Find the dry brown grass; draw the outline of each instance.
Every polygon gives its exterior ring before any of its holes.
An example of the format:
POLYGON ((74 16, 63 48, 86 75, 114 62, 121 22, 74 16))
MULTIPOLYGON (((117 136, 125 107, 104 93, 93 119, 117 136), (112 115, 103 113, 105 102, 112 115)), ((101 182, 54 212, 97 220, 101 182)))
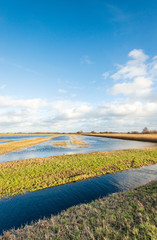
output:
POLYGON ((67 146, 69 144, 68 141, 60 141, 56 142, 53 142, 53 145, 58 147, 61 146, 67 146))
POLYGON ((69 136, 73 139, 77 139, 79 137, 80 139, 81 135, 75 134, 68 134, 68 136, 69 136))
POLYGON ((73 140, 67 141, 59 141, 53 142, 53 145, 56 146, 64 146, 62 147, 69 145, 89 145, 85 142, 77 139, 78 137, 78 135, 76 134, 68 134, 68 136, 73 140))
POLYGON ((143 141, 152 142, 157 142, 157 134, 126 134, 120 133, 120 134, 118 133, 114 134, 116 133, 111 134, 113 133, 105 134, 94 134, 88 133, 90 134, 84 134, 82 135, 95 136, 99 137, 114 138, 120 139, 131 140, 143 141))
POLYGON ((38 138, 26 140, 18 141, 14 142, 4 143, 0 144, 0 154, 4 154, 10 152, 20 150, 18 149, 29 147, 34 145, 39 144, 46 141, 50 140, 53 137, 48 137, 50 138, 38 138))
POLYGON ((0 142, 12 141, 12 139, 0 139, 0 142))
POLYGON ((73 144, 78 145, 88 145, 88 144, 82 141, 75 139, 77 140, 73 140, 73 144))

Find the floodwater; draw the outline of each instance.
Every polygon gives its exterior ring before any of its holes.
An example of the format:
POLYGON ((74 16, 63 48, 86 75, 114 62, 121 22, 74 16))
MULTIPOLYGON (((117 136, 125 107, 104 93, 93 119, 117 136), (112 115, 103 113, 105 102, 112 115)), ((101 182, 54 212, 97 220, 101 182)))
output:
POLYGON ((131 189, 139 185, 145 184, 153 180, 157 180, 157 164, 149 166, 125 171, 114 174, 109 174, 99 177, 93 178, 86 180, 74 183, 67 184, 34 192, 16 196, 11 198, 5 199, 0 200, 0 234, 2 234, 3 230, 8 230, 14 227, 17 228, 28 223, 28 224, 32 221, 36 221, 45 217, 49 217, 53 214, 56 214, 70 207, 78 204, 90 202, 101 197, 107 196, 109 194, 126 190, 131 189))
POLYGON ((46 137, 52 137, 49 135, 20 135, 22 136, 14 135, 8 135, 10 136, 4 135, 5 136, 1 135, 0 138, 1 142, 0 140, 0 144, 2 143, 11 142, 18 141, 27 140, 35 138, 46 137))
MULTIPOLYGON (((86 143, 88 145, 76 145, 70 144, 66 146, 54 146, 54 142, 64 141, 68 141, 72 140, 70 136, 66 135, 62 135, 64 136, 55 137, 50 140, 34 146, 26 148, 6 154, 0 155, 0 162, 4 162, 16 160, 22 160, 32 158, 46 157, 58 155, 69 154, 82 153, 86 153, 98 151, 108 151, 120 149, 140 148, 144 148, 153 147, 157 145, 154 143, 135 141, 126 140, 114 139, 105 138, 101 137, 83 136, 77 137, 77 139, 86 143)), ((44 135, 46 136, 40 135, 36 136, 8 136, 3 138, 12 141, 16 141, 34 138, 39 137, 50 137, 50 135, 44 135)), ((3 137, 0 137, 1 140, 2 138, 3 137)))

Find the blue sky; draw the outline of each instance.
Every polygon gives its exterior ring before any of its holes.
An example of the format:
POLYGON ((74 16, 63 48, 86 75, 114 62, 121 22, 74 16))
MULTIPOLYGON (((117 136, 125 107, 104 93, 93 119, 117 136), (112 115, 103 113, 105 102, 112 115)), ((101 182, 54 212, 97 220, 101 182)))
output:
POLYGON ((22 0, 0 0, 0 132, 35 131, 92 131, 126 131, 141 130, 146 126, 151 129, 156 129, 157 111, 157 49, 156 45, 157 39, 157 0, 130 0, 126 1, 122 0, 115 1, 111 0, 78 0, 60 0, 56 1, 50 0, 22 0))

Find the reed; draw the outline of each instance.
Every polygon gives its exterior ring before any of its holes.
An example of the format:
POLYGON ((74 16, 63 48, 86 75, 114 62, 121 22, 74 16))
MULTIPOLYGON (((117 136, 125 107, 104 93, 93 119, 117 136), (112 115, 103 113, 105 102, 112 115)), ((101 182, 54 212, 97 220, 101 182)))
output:
POLYGON ((99 134, 95 133, 95 134, 90 133, 88 134, 84 134, 82 135, 93 136, 99 137, 114 138, 120 139, 131 140, 141 141, 152 142, 156 142, 157 144, 157 134, 127 134, 123 133, 125 134, 121 133, 121 134, 118 133, 114 134, 116 133, 103 134, 99 134))

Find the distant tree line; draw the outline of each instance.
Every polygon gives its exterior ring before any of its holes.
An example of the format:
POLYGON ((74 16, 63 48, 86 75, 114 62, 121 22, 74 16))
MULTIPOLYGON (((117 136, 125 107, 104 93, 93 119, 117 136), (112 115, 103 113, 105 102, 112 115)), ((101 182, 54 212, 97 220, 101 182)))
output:
MULTIPOLYGON (((157 130, 150 130, 146 127, 141 131, 143 132, 136 131, 126 132, 129 134, 157 134, 157 130)), ((97 132, 93 130, 94 131, 89 132, 92 134, 97 134, 95 133, 104 134, 110 134, 121 133, 123 132, 115 132, 109 131, 97 132)), ((82 132, 77 132, 80 133, 82 132)))

